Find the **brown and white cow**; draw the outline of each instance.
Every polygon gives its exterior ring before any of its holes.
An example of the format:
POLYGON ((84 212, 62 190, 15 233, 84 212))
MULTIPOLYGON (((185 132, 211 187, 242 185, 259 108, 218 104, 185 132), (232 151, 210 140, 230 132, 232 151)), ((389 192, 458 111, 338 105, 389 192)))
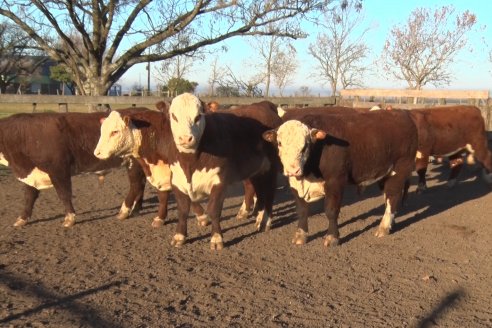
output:
MULTIPOLYGON (((100 137, 93 154, 98 158, 107 160, 114 157, 129 158, 134 158, 141 166, 149 183, 158 190, 159 206, 158 216, 154 218, 152 226, 156 228, 161 226, 167 216, 167 205, 171 187, 171 171, 169 165, 170 159, 175 157, 173 150, 175 147, 172 140, 168 119, 164 103, 160 102, 155 105, 161 111, 145 111, 122 116, 118 111, 112 111, 108 117, 101 118, 100 137)), ((198 223, 203 226, 209 223, 208 217, 199 203, 192 203, 193 210, 197 217, 198 223)))
POLYGON ((417 191, 421 192, 427 189, 425 177, 429 160, 429 156, 442 157, 449 157, 451 172, 448 181, 448 186, 453 186, 460 171, 463 163, 463 156, 467 155, 469 163, 473 163, 475 159, 481 163, 485 169, 484 176, 486 181, 490 184, 492 183, 492 154, 488 147, 488 142, 484 120, 479 108, 472 106, 454 106, 450 107, 437 107, 421 109, 415 109, 410 111, 412 117, 417 127, 419 136, 419 143, 416 164, 416 170, 419 177, 419 181, 417 191))
MULTIPOLYGON (((137 211, 141 206, 145 183, 145 177, 140 167, 130 159, 124 161, 118 158, 102 161, 93 156, 93 150, 99 137, 99 119, 107 114, 101 113, 47 113, 29 114, 16 114, 0 120, 0 164, 9 166, 14 176, 24 184, 24 208, 13 226, 24 226, 31 217, 34 204, 39 195, 39 191, 53 186, 65 208, 64 227, 71 227, 75 222, 75 212, 72 202, 71 176, 88 172, 97 172, 126 165, 130 184, 130 190, 122 205, 118 218, 123 219, 129 216, 132 211, 137 211)), ((127 113, 134 112, 142 109, 136 108, 121 111, 127 113)))
POLYGON ((267 230, 271 223, 271 218, 278 166, 279 162, 272 145, 262 139, 262 133, 269 129, 277 127, 282 121, 277 114, 275 105, 269 104, 242 106, 223 112, 217 112, 204 115, 204 106, 202 101, 192 94, 186 93, 173 98, 169 111, 172 136, 178 150, 176 161, 171 164, 173 178, 172 182, 178 205, 178 226, 172 244, 178 246, 184 243, 187 234, 186 219, 188 215, 190 201, 197 201, 209 195, 207 211, 212 221, 211 249, 219 249, 223 247, 222 232, 220 226, 220 219, 226 188, 232 182, 250 179, 257 196, 258 215, 256 221, 256 228, 260 229, 264 224, 267 230), (276 110, 271 110, 272 105, 276 110))
POLYGON ((296 201, 298 217, 298 228, 293 239, 293 244, 303 244, 307 241, 308 225, 308 203, 325 198, 325 213, 329 222, 328 233, 324 242, 325 246, 337 245, 340 241, 337 221, 342 201, 343 191, 348 182, 362 187, 378 181, 383 189, 386 209, 376 234, 378 238, 387 235, 390 231, 408 179, 414 169, 417 144, 417 131, 408 113, 401 111, 387 111, 358 113, 350 110, 342 113, 335 113, 322 109, 290 110, 283 117, 284 123, 276 130, 271 130, 264 133, 264 138, 277 146, 279 156, 283 165, 284 174, 289 177, 289 182, 296 201))

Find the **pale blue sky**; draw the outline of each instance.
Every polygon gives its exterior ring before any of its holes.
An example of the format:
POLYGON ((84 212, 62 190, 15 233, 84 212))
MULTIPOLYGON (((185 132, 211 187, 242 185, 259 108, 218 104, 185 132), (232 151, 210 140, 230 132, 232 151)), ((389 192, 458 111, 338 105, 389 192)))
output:
MULTIPOLYGON (((387 36, 393 26, 403 24, 407 21, 410 14, 415 8, 424 7, 433 9, 445 5, 451 5, 455 7, 456 13, 469 10, 477 15, 477 23, 475 29, 467 35, 469 42, 467 48, 461 51, 451 69, 454 79, 447 89, 492 89, 492 64, 488 58, 488 52, 492 47, 492 0, 456 0, 452 1, 426 0, 363 0, 364 19, 362 26, 372 28, 367 34, 366 41, 368 46, 372 49, 366 64, 371 67, 380 54, 387 36)), ((288 89, 294 91, 305 85, 309 86, 313 94, 328 95, 328 87, 321 82, 310 76, 314 69, 315 65, 311 56, 307 54, 308 45, 314 42, 318 31, 313 28, 308 29, 309 38, 295 41, 299 63, 299 68, 292 84, 288 89)), ((238 77, 246 78, 250 72, 248 64, 256 55, 250 45, 242 38, 235 38, 225 41, 229 51, 220 55, 220 66, 230 66, 238 77)), ((199 83, 198 92, 205 92, 208 87, 208 78, 210 74, 210 62, 197 62, 187 78, 199 83)), ((365 86, 372 88, 406 88, 406 83, 392 80, 388 77, 374 74, 366 77, 365 86)), ((136 83, 147 84, 147 73, 144 65, 137 65, 124 76, 122 83, 126 89, 136 83)), ((151 76, 151 89, 155 88, 155 79, 151 76)))

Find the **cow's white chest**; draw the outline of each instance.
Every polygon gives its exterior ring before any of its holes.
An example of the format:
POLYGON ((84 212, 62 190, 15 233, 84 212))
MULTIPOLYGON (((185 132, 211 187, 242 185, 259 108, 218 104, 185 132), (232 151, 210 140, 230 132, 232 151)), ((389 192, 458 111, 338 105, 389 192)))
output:
POLYGON ((161 191, 166 191, 171 190, 171 171, 169 165, 160 160, 155 164, 151 164, 146 161, 147 165, 148 165, 151 172, 151 176, 148 176, 147 179, 151 185, 152 185, 156 188, 161 191))
POLYGON ((49 176, 47 173, 35 167, 27 177, 21 179, 21 178, 17 179, 24 183, 39 190, 50 188, 53 186, 53 185, 49 176))
POLYGON ((304 178, 300 179, 293 177, 289 177, 289 183, 291 188, 295 189, 299 197, 303 199, 307 202, 313 202, 323 198, 325 194, 324 188, 325 182, 323 179, 310 179, 308 180, 304 178))
POLYGON ((172 178, 172 184, 178 188, 181 191, 189 196, 192 201, 199 201, 209 195, 213 187, 221 182, 219 175, 220 169, 219 167, 210 169, 203 168, 205 169, 194 171, 192 174, 191 183, 188 182, 185 174, 178 162, 171 164, 172 178))
POLYGON ((3 153, 0 152, 0 164, 5 166, 9 166, 9 162, 8 162, 3 154, 3 153))

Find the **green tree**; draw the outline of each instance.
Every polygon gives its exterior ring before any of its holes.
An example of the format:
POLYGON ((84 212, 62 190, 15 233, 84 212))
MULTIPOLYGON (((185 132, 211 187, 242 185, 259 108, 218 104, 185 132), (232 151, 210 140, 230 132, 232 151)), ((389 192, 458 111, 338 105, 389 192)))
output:
POLYGON ((166 86, 164 86, 163 91, 168 91, 172 97, 173 96, 178 95, 187 92, 193 93, 198 85, 198 83, 196 82, 189 81, 185 79, 181 78, 171 78, 168 82, 166 86))
POLYGON ((62 65, 58 65, 56 66, 51 66, 50 69, 50 77, 54 80, 62 82, 71 92, 73 94, 75 94, 76 89, 72 77, 74 76, 62 65))

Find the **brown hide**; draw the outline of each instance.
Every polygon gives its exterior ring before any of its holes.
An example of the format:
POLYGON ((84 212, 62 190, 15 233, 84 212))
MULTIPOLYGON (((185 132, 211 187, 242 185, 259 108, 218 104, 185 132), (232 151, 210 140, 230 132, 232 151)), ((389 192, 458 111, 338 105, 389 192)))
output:
MULTIPOLYGON (((120 159, 101 161, 94 156, 93 152, 99 138, 100 120, 106 113, 54 113, 16 114, 0 120, 0 151, 8 162, 13 174, 20 179, 24 179, 35 167, 47 173, 65 207, 66 214, 75 212, 71 201, 72 191, 70 177, 81 173, 102 171, 121 166, 124 162, 120 159)), ((143 174, 138 165, 129 165, 130 190, 125 200, 125 205, 130 209, 136 201, 138 208, 141 204, 145 182, 143 174)), ((31 216, 33 207, 39 191, 25 184, 25 207, 19 218, 25 222, 31 216)), ((129 113, 144 110, 141 108, 133 108, 120 111, 129 113)))

